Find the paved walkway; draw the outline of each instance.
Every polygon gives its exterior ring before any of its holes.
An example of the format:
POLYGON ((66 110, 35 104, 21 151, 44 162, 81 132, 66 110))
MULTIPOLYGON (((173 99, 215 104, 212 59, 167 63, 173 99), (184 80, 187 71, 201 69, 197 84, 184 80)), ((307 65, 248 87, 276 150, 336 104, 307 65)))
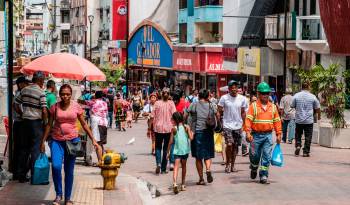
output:
POLYGON ((224 167, 220 165, 222 159, 219 155, 214 159, 214 163, 212 169, 214 173, 214 183, 206 186, 198 186, 194 184, 199 180, 195 170, 194 161, 191 157, 188 162, 187 191, 175 196, 169 188, 172 182, 171 173, 164 175, 157 176, 154 174, 155 162, 154 158, 150 154, 150 140, 145 137, 146 133, 146 125, 142 123, 135 125, 132 131, 121 134, 115 134, 116 139, 108 145, 114 149, 127 154, 129 158, 125 165, 121 170, 124 173, 147 180, 157 186, 161 193, 161 196, 152 200, 152 204, 179 204, 183 205, 190 204, 275 204, 349 204, 350 196, 350 150, 332 149, 321 147, 317 145, 312 146, 311 158, 296 157, 293 155, 294 149, 293 145, 282 144, 285 160, 285 168, 270 167, 270 185, 262 185, 253 181, 249 177, 249 159, 246 157, 238 157, 237 166, 239 173, 229 174, 224 173, 224 167), (137 138, 134 145, 125 145, 133 137, 137 138))
MULTIPOLYGON (((187 191, 175 196, 169 188, 172 183, 171 173, 158 176, 154 175, 155 162, 154 157, 150 155, 150 141, 146 136, 146 126, 145 121, 141 121, 126 132, 120 132, 113 130, 109 130, 108 147, 120 152, 124 152, 129 158, 122 166, 117 181, 117 189, 112 191, 102 191, 102 178, 99 174, 99 169, 77 165, 73 198, 76 204, 86 204, 97 205, 101 204, 110 205, 119 204, 123 205, 160 204, 179 204, 183 205, 192 204, 258 204, 271 205, 276 204, 281 205, 308 204, 333 204, 348 205, 350 198, 350 150, 331 149, 313 145, 311 158, 294 157, 293 153, 294 149, 292 145, 282 144, 286 166, 282 168, 271 167, 270 177, 271 185, 262 185, 249 179, 248 158, 239 156, 237 163, 238 173, 230 174, 224 173, 224 167, 220 165, 222 159, 218 154, 214 161, 213 166, 214 182, 206 186, 195 186, 198 179, 196 172, 193 158, 188 159, 187 191), (160 196, 153 199, 146 187, 146 182, 153 184, 160 192, 160 196), (128 141, 134 137, 136 138, 134 145, 127 145, 128 141)), ((54 197, 53 183, 47 186, 31 186, 27 184, 19 184, 11 181, 0 193, 0 204, 10 205, 15 204, 25 205, 32 204, 49 204, 54 197)))

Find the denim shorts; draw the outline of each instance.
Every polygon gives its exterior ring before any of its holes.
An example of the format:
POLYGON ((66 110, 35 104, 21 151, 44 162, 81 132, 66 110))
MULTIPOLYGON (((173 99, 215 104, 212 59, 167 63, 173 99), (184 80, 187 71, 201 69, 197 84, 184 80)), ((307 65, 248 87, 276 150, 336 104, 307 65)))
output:
POLYGON ((174 159, 177 160, 175 159, 187 160, 189 155, 190 154, 185 154, 187 155, 174 155, 174 159))

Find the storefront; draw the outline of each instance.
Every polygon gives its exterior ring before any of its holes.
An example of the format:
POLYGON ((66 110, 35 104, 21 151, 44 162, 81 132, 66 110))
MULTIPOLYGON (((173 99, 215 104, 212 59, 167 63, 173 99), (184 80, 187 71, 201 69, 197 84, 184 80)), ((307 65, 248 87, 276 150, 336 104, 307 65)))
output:
POLYGON ((243 84, 244 90, 250 93, 256 90, 256 85, 260 82, 261 66, 261 49, 259 48, 252 48, 240 47, 242 48, 238 48, 238 64, 239 72, 241 73, 240 77, 241 81, 243 84))
POLYGON ((171 74, 173 65, 173 53, 172 44, 169 38, 164 30, 158 25, 148 20, 144 20, 142 23, 137 26, 130 36, 128 48, 129 54, 129 61, 131 69, 129 79, 131 83, 138 84, 151 84, 161 88, 165 86, 169 86, 173 83, 170 79, 171 74))

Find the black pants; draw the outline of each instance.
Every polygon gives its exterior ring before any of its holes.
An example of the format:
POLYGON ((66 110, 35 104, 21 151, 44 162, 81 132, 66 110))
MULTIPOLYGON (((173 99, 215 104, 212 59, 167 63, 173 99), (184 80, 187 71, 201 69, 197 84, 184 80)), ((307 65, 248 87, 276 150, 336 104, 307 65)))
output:
POLYGON ((13 128, 13 154, 13 164, 11 172, 13 173, 13 177, 14 179, 18 179, 19 177, 19 173, 18 171, 21 165, 23 164, 19 163, 19 154, 21 150, 21 146, 22 134, 21 136, 22 131, 21 130, 23 129, 22 122, 20 121, 14 121, 13 128))
POLYGON ((156 160, 157 166, 161 165, 161 171, 166 171, 167 163, 167 151, 170 138, 170 133, 155 133, 155 144, 156 160), (163 153, 161 153, 162 151, 163 149, 163 153))
POLYGON ((305 139, 304 147, 303 148, 303 153, 307 153, 306 154, 310 153, 310 148, 312 139, 313 129, 313 124, 300 124, 296 123, 296 142, 295 146, 298 147, 302 147, 302 142, 301 138, 303 133, 304 133, 305 139))
POLYGON ((43 135, 43 125, 42 120, 24 120, 22 123, 22 131, 20 139, 20 143, 19 160, 18 165, 19 163, 18 172, 19 178, 25 178, 29 168, 31 171, 31 176, 33 176, 33 172, 34 164, 36 160, 40 153, 40 146, 43 135))

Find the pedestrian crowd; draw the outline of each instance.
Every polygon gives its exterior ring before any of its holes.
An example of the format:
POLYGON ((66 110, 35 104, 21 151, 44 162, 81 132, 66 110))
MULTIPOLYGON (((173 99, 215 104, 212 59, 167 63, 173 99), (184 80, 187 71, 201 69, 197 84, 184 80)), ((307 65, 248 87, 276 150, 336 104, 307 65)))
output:
POLYGON ((148 119, 148 128, 147 135, 152 141, 152 152, 155 156, 156 162, 155 174, 165 174, 173 170, 173 190, 175 194, 186 190, 186 165, 190 152, 195 161, 199 179, 196 185, 204 185, 214 180, 211 168, 212 160, 215 154, 215 148, 219 147, 222 153, 225 173, 237 172, 235 165, 236 158, 242 145, 242 156, 249 156, 250 166, 250 177, 255 180, 259 173, 260 184, 268 184, 269 170, 272 159, 272 153, 274 145, 273 135, 276 134, 276 144, 285 143, 292 143, 295 138, 295 156, 299 156, 302 145, 302 135, 306 136, 303 151, 303 157, 309 157, 313 125, 316 113, 320 121, 320 104, 316 97, 310 93, 310 82, 306 80, 302 85, 302 90, 293 96, 292 89, 287 89, 284 96, 279 100, 274 89, 265 82, 261 82, 257 87, 257 93, 244 95, 238 81, 230 80, 227 86, 226 93, 217 99, 215 93, 205 89, 195 90, 188 97, 184 96, 183 90, 176 90, 172 92, 166 87, 160 92, 151 94, 149 103, 144 109, 143 115, 148 119), (182 171, 181 184, 176 183, 180 167, 182 171), (225 142, 217 146, 216 141, 225 142), (206 177, 205 181, 204 172, 206 177))
POLYGON ((302 147, 302 135, 306 136, 303 148, 303 156, 309 158, 315 112, 320 120, 320 104, 316 97, 310 93, 310 83, 306 81, 302 83, 302 91, 293 95, 289 88, 280 101, 273 90, 267 83, 261 82, 257 87, 257 94, 244 95, 239 82, 232 80, 228 83, 226 93, 217 99, 216 93, 206 89, 194 90, 191 95, 186 96, 182 90, 178 89, 171 91, 167 87, 145 95, 142 90, 133 89, 131 98, 126 98, 124 86, 118 91, 112 84, 101 90, 84 91, 78 99, 74 99, 74 89, 68 84, 62 84, 58 90, 55 81, 48 80, 44 91, 45 77, 44 72, 36 71, 31 81, 22 76, 16 80, 17 90, 14 96, 14 149, 16 165, 14 169, 14 178, 21 183, 30 182, 35 184, 32 178, 35 170, 34 165, 40 154, 46 152, 44 145, 48 144, 50 151, 52 174, 56 195, 53 204, 60 204, 63 199, 66 205, 72 205, 71 197, 74 178, 74 168, 76 157, 83 156, 87 159, 89 155, 86 143, 84 149, 82 141, 90 142, 95 150, 98 161, 95 165, 101 162, 104 146, 107 142, 107 131, 113 127, 113 120, 118 131, 125 132, 142 116, 146 118, 148 127, 147 136, 152 141, 151 152, 155 157, 156 164, 155 169, 156 174, 167 174, 168 170, 173 171, 173 190, 175 194, 186 190, 186 164, 190 153, 194 159, 199 179, 196 185, 203 185, 214 182, 211 166, 215 153, 216 142, 214 135, 225 142, 219 145, 222 151, 224 169, 226 173, 237 172, 235 162, 241 146, 243 156, 249 155, 251 173, 250 178, 255 179, 259 173, 260 183, 264 184, 268 183, 269 171, 273 146, 273 133, 276 133, 276 143, 284 142, 292 143, 295 138, 295 155, 298 156, 302 147), (176 184, 180 167, 182 171, 181 185, 176 184), (62 164, 64 168, 64 192, 62 188, 62 164))

